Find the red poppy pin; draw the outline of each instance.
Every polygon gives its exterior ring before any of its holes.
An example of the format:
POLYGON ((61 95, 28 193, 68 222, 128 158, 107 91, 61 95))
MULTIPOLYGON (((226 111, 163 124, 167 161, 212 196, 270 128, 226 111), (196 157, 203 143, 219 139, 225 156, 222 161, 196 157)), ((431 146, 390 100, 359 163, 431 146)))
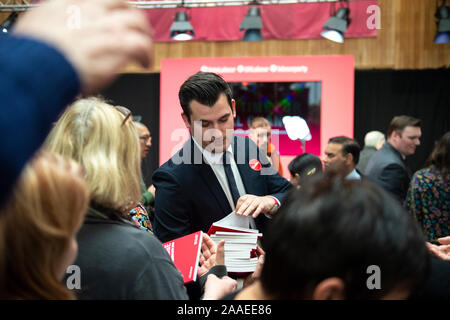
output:
POLYGON ((261 169, 261 163, 256 159, 251 159, 249 162, 249 164, 250 168, 256 171, 260 171, 261 169))

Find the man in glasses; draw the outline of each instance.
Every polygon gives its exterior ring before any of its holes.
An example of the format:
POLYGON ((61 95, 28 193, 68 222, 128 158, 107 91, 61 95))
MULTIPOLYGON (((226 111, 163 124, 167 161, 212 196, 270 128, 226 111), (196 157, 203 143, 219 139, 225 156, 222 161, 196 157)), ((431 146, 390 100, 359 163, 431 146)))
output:
MULTIPOLYGON (((134 121, 139 137, 140 142, 141 156, 142 162, 146 158, 149 152, 151 145, 152 138, 149 130, 146 125, 141 122, 134 121)), ((155 195, 155 187, 152 185, 147 188, 143 179, 141 180, 142 192, 142 203, 150 216, 152 221, 152 214, 153 210, 152 207, 154 203, 155 195)))

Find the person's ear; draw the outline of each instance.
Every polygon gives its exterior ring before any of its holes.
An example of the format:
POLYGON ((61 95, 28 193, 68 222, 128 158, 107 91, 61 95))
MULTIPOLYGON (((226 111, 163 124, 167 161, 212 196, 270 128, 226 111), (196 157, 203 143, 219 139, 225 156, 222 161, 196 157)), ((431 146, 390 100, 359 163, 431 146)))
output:
POLYGON ((190 117, 188 116, 183 112, 182 114, 181 112, 181 116, 183 120, 183 121, 185 124, 186 128, 191 129, 190 117))
POLYGON ((346 165, 349 166, 351 166, 353 163, 353 155, 351 153, 347 153, 345 157, 346 158, 345 162, 346 160, 346 165))
POLYGON ((401 139, 402 135, 402 133, 403 132, 399 131, 394 130, 392 134, 392 137, 395 139, 401 139))
POLYGON ((316 287, 313 292, 312 299, 317 300, 341 300, 345 299, 345 287, 344 283, 340 278, 336 277, 332 277, 322 280, 316 287))
POLYGON ((291 175, 290 181, 292 185, 296 185, 299 181, 299 174, 297 173, 296 172, 293 176, 291 175))
POLYGON ((232 99, 231 100, 232 106, 231 104, 233 114, 233 118, 236 118, 236 114, 235 101, 236 100, 232 99))
POLYGON ((295 180, 295 183, 299 189, 300 186, 300 181, 301 179, 299 174, 297 173, 296 172, 294 176, 295 180))

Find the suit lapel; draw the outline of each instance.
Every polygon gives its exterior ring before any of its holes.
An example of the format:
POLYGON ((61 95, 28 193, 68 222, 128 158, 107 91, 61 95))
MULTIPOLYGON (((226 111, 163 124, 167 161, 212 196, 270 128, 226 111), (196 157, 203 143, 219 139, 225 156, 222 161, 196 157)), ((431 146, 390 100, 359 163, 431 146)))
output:
MULTIPOLYGON (((218 181, 216 176, 211 167, 206 162, 202 156, 202 160, 201 164, 195 164, 194 167, 210 191, 213 195, 219 205, 226 214, 230 213, 232 210, 229 204, 226 196, 219 182, 218 181)), ((192 148, 198 149, 192 141, 192 148)), ((195 188, 195 186, 192 187, 195 188)))
POLYGON ((236 135, 233 140, 233 151, 234 159, 237 165, 238 170, 241 178, 244 185, 245 190, 247 194, 258 194, 254 187, 258 187, 255 183, 254 177, 258 176, 259 173, 250 168, 249 161, 249 145, 247 139, 243 139, 238 142, 236 135))

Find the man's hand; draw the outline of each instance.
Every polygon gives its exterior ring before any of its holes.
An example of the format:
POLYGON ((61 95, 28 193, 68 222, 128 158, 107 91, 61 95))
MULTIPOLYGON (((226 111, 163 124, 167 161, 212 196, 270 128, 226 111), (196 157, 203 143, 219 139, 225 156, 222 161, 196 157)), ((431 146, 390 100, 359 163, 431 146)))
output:
POLYGON ((450 236, 449 236, 437 239, 440 244, 441 242, 441 245, 435 245, 428 242, 426 243, 428 248, 430 252, 438 258, 442 259, 442 260, 450 262, 450 236))
POLYGON ((85 94, 90 94, 98 91, 110 83, 127 64, 135 62, 147 68, 151 64, 153 47, 152 40, 152 30, 144 14, 139 10, 128 5, 122 0, 52 0, 40 2, 39 7, 30 10, 20 17, 13 31, 14 34, 32 37, 47 43, 59 50, 70 62, 79 75, 82 85, 82 89, 85 94))
POLYGON ((215 243, 207 234, 203 233, 202 242, 202 251, 200 257, 200 267, 198 270, 198 276, 200 277, 207 273, 212 266, 219 265, 224 265, 224 248, 225 240, 220 241, 217 246, 215 243))
POLYGON ((246 216, 252 215, 253 218, 255 218, 261 213, 268 214, 272 213, 273 208, 278 205, 274 198, 269 196, 258 196, 247 194, 240 197, 237 202, 235 211, 237 215, 241 215, 246 216))

